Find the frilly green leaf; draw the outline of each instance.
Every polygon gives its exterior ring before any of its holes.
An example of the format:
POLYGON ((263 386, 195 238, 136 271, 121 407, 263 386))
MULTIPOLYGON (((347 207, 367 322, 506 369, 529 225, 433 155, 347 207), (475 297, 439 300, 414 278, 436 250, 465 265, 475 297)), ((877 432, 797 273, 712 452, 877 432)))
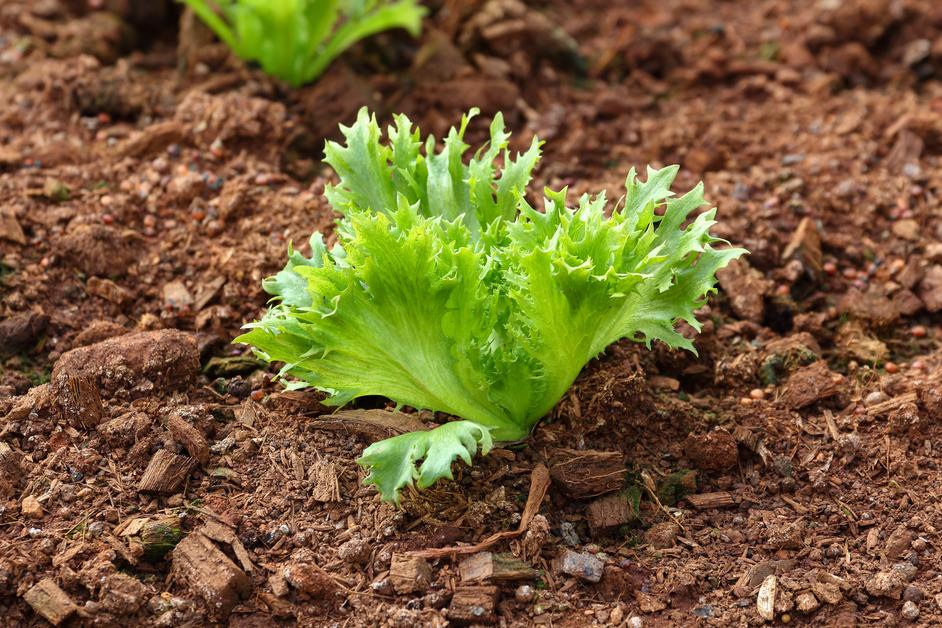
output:
POLYGON ((402 488, 415 483, 420 489, 429 487, 441 479, 453 479, 451 464, 459 458, 469 465, 479 449, 483 456, 490 452, 493 442, 488 428, 470 421, 454 421, 427 431, 411 432, 377 442, 366 448, 357 463, 371 471, 363 483, 375 485, 384 500, 398 505, 402 488))

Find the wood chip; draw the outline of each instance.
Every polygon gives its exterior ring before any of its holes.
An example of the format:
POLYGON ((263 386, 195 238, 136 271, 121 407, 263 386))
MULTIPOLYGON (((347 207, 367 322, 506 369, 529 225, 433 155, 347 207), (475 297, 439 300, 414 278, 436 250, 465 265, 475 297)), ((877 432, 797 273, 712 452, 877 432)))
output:
POLYGON ((117 305, 122 305, 129 302, 133 299, 133 295, 127 290, 119 286, 112 280, 91 276, 86 283, 86 291, 93 296, 97 296, 117 305))
POLYGON ((908 392, 880 403, 875 404, 867 408, 867 415, 872 418, 888 414, 904 405, 916 402, 918 397, 917 392, 908 392))
POLYGON ((164 494, 171 494, 177 491, 197 463, 195 459, 185 456, 174 454, 165 449, 160 449, 153 455, 138 484, 137 488, 138 492, 146 492, 164 494))
POLYGON ((559 484, 573 497, 584 498, 596 496, 622 489, 627 471, 624 462, 624 455, 619 452, 568 449, 560 448, 552 451, 550 458, 550 474, 553 480, 559 484))
POLYGON ((92 378, 85 376, 77 376, 68 374, 57 382, 55 393, 63 417, 76 428, 87 429, 97 426, 101 422, 103 415, 103 409, 97 385, 92 378))
POLYGON ((212 519, 207 519, 199 531, 206 536, 216 541, 228 544, 232 549, 243 570, 251 574, 254 570, 254 566, 249 553, 237 536, 235 529, 219 521, 212 519))
POLYGON ((308 477, 312 486, 312 497, 317 501, 326 503, 333 502, 337 502, 341 499, 339 486, 338 475, 335 465, 333 463, 322 460, 318 460, 311 467, 308 473, 308 477))
POLYGON ((627 496, 621 493, 617 493, 593 500, 586 509, 586 515, 592 536, 597 537, 614 532, 620 527, 627 524, 634 518, 635 514, 631 512, 627 496))
POLYGON ((773 621, 775 614, 775 602, 778 585, 778 578, 774 575, 770 575, 765 578, 758 591, 756 604, 758 615, 767 621, 773 621))
POLYGON ((5 211, 0 211, 0 239, 4 239, 22 245, 27 244, 27 239, 16 217, 13 213, 5 211))
POLYGON ((781 575, 791 570, 795 567, 795 561, 788 559, 782 559, 780 560, 767 560, 749 566, 743 574, 738 579, 733 587, 733 591, 736 596, 740 598, 744 598, 749 596, 754 592, 756 587, 760 586, 769 575, 781 575))
POLYGON ((34 611, 52 624, 57 626, 72 614, 78 610, 77 606, 65 592, 50 578, 45 578, 32 587, 23 595, 23 599, 32 607, 34 611))
POLYGON ((182 445, 191 456, 204 466, 208 464, 210 459, 210 451, 208 443, 203 434, 187 421, 177 412, 171 412, 167 417, 165 421, 165 425, 175 440, 182 445))
POLYGON ((238 422, 245 427, 253 428, 263 413, 263 409, 258 403, 251 399, 246 399, 243 403, 238 414, 238 422))
POLYGON ((171 120, 150 125, 142 131, 122 144, 117 151, 121 157, 132 157, 139 158, 162 151, 172 144, 178 144, 182 142, 185 136, 185 128, 179 121, 171 120))
POLYGON ((11 448, 6 442, 0 441, 0 496, 11 497, 17 493, 17 490, 21 484, 23 479, 23 470, 21 466, 21 458, 20 454, 11 448))
POLYGON ((822 259, 821 240, 815 222, 807 217, 802 219, 793 234, 782 255, 782 260, 797 259, 801 264, 807 274, 814 278, 819 278, 822 268, 822 259))
POLYGON ((458 564, 462 582, 527 580, 536 578, 539 572, 526 563, 519 560, 510 553, 493 553, 486 551, 467 557, 458 564))
POLYGON ((428 562, 423 557, 405 554, 395 553, 392 557, 389 573, 389 579, 397 593, 403 594, 426 591, 431 583, 432 575, 428 562))
POLYGON ((311 424, 314 428, 335 431, 343 431, 356 434, 373 442, 408 432, 428 430, 428 426, 415 415, 374 409, 372 410, 342 410, 329 415, 322 416, 311 424))
POLYGON ((247 598, 252 590, 252 583, 249 577, 205 536, 200 533, 191 533, 173 549, 172 577, 182 586, 194 592, 204 599, 213 614, 221 618, 226 618, 239 600, 247 598))
POLYGON ((693 494, 686 496, 685 499, 695 510, 706 510, 720 508, 732 507, 736 506, 736 501, 733 495, 726 491, 721 491, 707 493, 693 494))
POLYGON ((454 622, 479 624, 480 623, 492 623, 496 621, 495 608, 498 591, 497 586, 460 586, 455 589, 448 611, 448 619, 454 622))

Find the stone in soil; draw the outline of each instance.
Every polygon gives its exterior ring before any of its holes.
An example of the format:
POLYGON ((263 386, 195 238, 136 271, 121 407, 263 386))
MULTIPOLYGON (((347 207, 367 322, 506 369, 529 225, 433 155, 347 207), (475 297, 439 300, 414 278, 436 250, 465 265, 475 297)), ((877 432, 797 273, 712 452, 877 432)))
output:
POLYGON ((123 276, 136 259, 133 248, 126 238, 115 229, 104 225, 78 225, 63 236, 60 245, 63 252, 63 258, 79 270, 89 276, 123 276))
POLYGON ((905 582, 911 582, 916 576, 918 572, 918 567, 914 564, 908 561, 902 561, 893 564, 891 568, 894 572, 898 573, 905 582))
POLYGON ((901 614, 903 618, 909 621, 915 621, 919 618, 920 612, 917 604, 911 601, 905 601, 901 610, 901 614))
POLYGON ((827 364, 824 360, 820 360, 810 365, 802 368, 797 371, 789 378, 783 399, 787 407, 795 410, 805 407, 823 399, 837 395, 844 388, 845 380, 843 375, 830 371, 827 364))
POLYGON ((715 430, 704 434, 696 435, 692 434, 687 437, 684 447, 685 455, 696 468, 706 471, 724 471, 735 466, 738 461, 738 449, 737 444, 733 436, 724 430, 715 430))
POLYGON ((156 390, 163 392, 186 387, 193 383, 199 368, 199 355, 196 343, 189 334, 175 330, 159 330, 155 331, 130 333, 111 338, 95 344, 74 349, 62 355, 53 368, 51 379, 52 387, 57 396, 68 394, 69 382, 72 377, 87 378, 106 396, 120 389, 128 390, 135 397, 156 390))
POLYGON ((95 344, 113 337, 128 333, 127 329, 121 325, 110 321, 105 321, 99 320, 89 324, 74 338, 72 345, 72 349, 95 344))
POLYGON ((804 613, 811 613, 818 609, 820 605, 819 602, 813 593, 809 592, 805 592, 797 596, 795 600, 797 610, 804 613))
POLYGON ((771 288, 771 282, 765 279, 764 275, 751 267, 744 259, 732 261, 726 268, 720 270, 716 273, 720 286, 729 299, 731 308, 740 318, 757 323, 762 323, 765 313, 765 296, 771 288))
POLYGON ((7 357, 18 352, 32 349, 47 329, 50 317, 41 312, 28 311, 11 315, 0 322, 0 357, 7 357))
POLYGON ((293 560, 282 572, 287 583, 300 594, 303 599, 320 599, 333 594, 336 589, 336 585, 327 572, 310 560, 293 560))
POLYGON ((35 496, 31 495, 24 497, 21 503, 21 514, 25 517, 32 519, 42 519, 44 514, 41 504, 35 496))
POLYGON ((896 559, 902 557, 909 549, 915 535, 904 525, 898 525, 887 539, 884 550, 886 557, 892 559, 896 559))
POLYGON ((917 586, 913 585, 907 585, 903 592, 903 599, 906 601, 910 601, 918 604, 920 602, 925 598, 925 592, 917 586))
POLYGON ((657 549, 666 549, 674 546, 677 538, 681 530, 677 523, 670 521, 665 521, 652 526, 645 532, 644 537, 646 543, 657 549))
POLYGON ((843 597, 839 587, 833 584, 824 582, 814 582, 811 588, 817 599, 827 604, 832 605, 838 604, 842 601, 843 597))
POLYGON ((345 542, 338 549, 338 558, 348 563, 356 565, 364 565, 369 562, 372 552, 372 547, 365 539, 356 538, 345 542))
POLYGON ((876 597, 886 597, 897 600, 901 597, 904 586, 904 582, 899 573, 893 570, 887 570, 879 572, 866 581, 866 589, 869 594, 876 597))
POLYGON ((942 266, 938 265, 932 265, 926 272, 918 288, 918 295, 930 313, 934 313, 942 310, 942 266))
POLYGON ((597 583, 602 579, 604 563, 600 559, 586 552, 579 552, 569 549, 562 549, 553 561, 553 567, 555 572, 576 577, 588 582, 597 583))
POLYGON ((603 571, 603 576, 597 588, 600 598, 607 601, 617 601, 631 598, 635 592, 641 589, 652 575, 650 571, 636 563, 629 563, 622 566, 606 565, 603 571))

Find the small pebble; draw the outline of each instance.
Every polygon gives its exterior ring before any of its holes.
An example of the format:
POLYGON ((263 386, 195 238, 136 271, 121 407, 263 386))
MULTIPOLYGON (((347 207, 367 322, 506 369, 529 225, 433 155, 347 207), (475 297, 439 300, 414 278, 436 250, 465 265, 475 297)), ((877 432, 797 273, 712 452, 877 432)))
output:
POLYGON ((515 591, 515 600, 521 603, 528 603, 533 600, 535 595, 533 587, 529 585, 520 585, 515 591))
POLYGON ((886 362, 884 366, 885 371, 889 374, 895 374, 899 372, 899 366, 893 362, 886 362))
POLYGON ((620 606, 616 606, 611 612, 609 619, 611 625, 617 626, 621 624, 624 614, 622 609, 620 606))
POLYGON ((919 325, 915 325, 910 330, 910 334, 915 338, 925 338, 927 335, 927 330, 925 326, 919 325))
POLYGON ((884 402, 888 399, 887 395, 881 391, 873 391, 867 395, 864 399, 864 405, 868 407, 884 402))
POLYGON ((923 590, 917 586, 913 585, 907 585, 904 590, 903 595, 903 599, 906 601, 910 601, 917 604, 923 600, 925 596, 925 594, 923 590))
POLYGON ((752 399, 756 400, 760 400, 764 399, 765 395, 765 391, 757 388, 750 391, 749 395, 752 399))
POLYGON ((258 402, 264 399, 265 395, 264 391, 260 390, 255 390, 250 395, 252 400, 258 402))
POLYGON ((911 546, 914 551, 921 552, 925 551, 927 547, 927 543, 924 539, 918 538, 911 543, 911 546))
POLYGON ((822 267, 823 271, 828 275, 833 276, 837 274, 838 270, 837 265, 833 262, 828 261, 824 263, 822 267))
POLYGON ((641 617, 637 616, 632 616, 627 623, 628 628, 643 628, 644 623, 641 617))
POLYGON ((919 616, 920 612, 918 606, 914 602, 910 601, 906 601, 903 605, 901 613, 904 618, 910 621, 915 621, 919 616))

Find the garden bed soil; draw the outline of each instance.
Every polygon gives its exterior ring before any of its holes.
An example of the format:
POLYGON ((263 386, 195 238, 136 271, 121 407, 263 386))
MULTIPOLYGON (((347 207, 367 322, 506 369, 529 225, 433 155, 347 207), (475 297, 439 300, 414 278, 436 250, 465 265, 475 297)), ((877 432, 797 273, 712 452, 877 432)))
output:
MULTIPOLYGON (((565 2, 523 4, 515 0, 434 3, 420 40, 389 33, 357 47, 314 85, 293 92, 235 61, 171 2, 105 3, 118 13, 90 12, 83 2, 7 0, 0 9, 0 611, 5 625, 315 625, 332 626, 555 625, 885 625, 942 623, 941 521, 942 374, 942 10, 932 0, 565 2), (535 133, 548 142, 531 191, 568 185, 574 194, 606 188, 614 202, 630 166, 681 164, 678 190, 702 180, 719 216, 718 234, 752 254, 722 274, 718 292, 699 312, 698 356, 621 342, 593 361, 525 446, 504 447, 428 491, 406 493, 400 510, 381 502, 354 461, 367 443, 396 432, 383 399, 369 399, 335 417, 314 392, 286 392, 269 379, 274 372, 228 341, 266 305, 260 279, 281 268, 289 242, 304 243, 314 229, 331 235, 334 218, 321 195, 330 178, 319 161, 322 142, 365 103, 385 117, 399 111, 438 136, 472 105, 483 110, 470 131, 479 140, 492 114, 502 109, 520 147, 535 133)), ((413 426, 428 425, 431 414, 412 413, 413 426)))

